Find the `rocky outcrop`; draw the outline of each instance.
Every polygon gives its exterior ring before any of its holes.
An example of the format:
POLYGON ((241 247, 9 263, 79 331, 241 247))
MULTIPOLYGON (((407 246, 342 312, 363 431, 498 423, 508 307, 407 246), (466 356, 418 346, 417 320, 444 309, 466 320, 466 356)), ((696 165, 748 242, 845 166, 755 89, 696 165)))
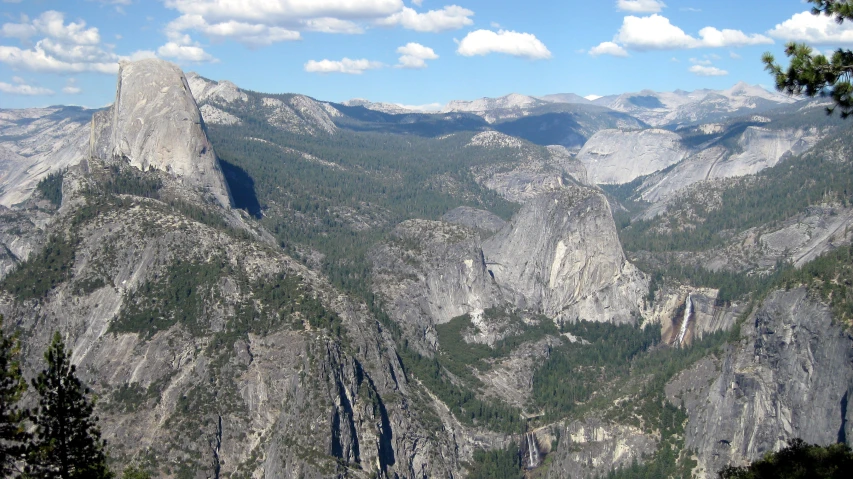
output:
POLYGON ((587 172, 583 164, 573 157, 563 146, 553 146, 545 148, 535 146, 513 137, 498 132, 488 131, 475 136, 467 147, 481 147, 489 153, 501 157, 511 156, 508 161, 497 162, 473 168, 472 172, 477 183, 498 193, 505 198, 514 202, 523 203, 545 192, 559 190, 570 184, 587 184, 587 172))
POLYGON ((653 175, 644 181, 638 190, 641 198, 646 201, 656 203, 675 197, 677 193, 698 182, 714 179, 738 177, 753 174, 775 165, 788 156, 800 154, 812 148, 823 135, 817 128, 790 129, 773 129, 755 126, 751 126, 746 128, 738 138, 736 147, 732 149, 717 143, 687 157, 670 171, 653 175))
POLYGON ((0 205, 8 207, 24 202, 31 196, 38 182, 49 174, 78 164, 88 156, 91 117, 97 111, 74 107, 50 107, 35 109, 13 110, 0 110, 0 205))
POLYGON ((745 307, 739 303, 720 305, 717 300, 720 291, 709 288, 699 288, 685 285, 665 284, 656 286, 653 300, 643 311, 644 325, 657 324, 661 326, 662 343, 675 347, 684 347, 713 333, 731 330, 745 307))
POLYGON ((630 114, 653 126, 679 126, 710 122, 721 119, 758 113, 796 102, 798 99, 776 92, 768 91, 761 87, 741 82, 726 90, 698 90, 690 92, 679 90, 672 92, 655 92, 650 90, 598 98, 592 103, 630 114))
MULTIPOLYGON (((157 200, 126 195, 123 201, 98 203, 99 215, 88 214, 78 209, 104 195, 82 198, 86 191, 99 191, 99 175, 113 171, 93 159, 89 169, 72 169, 66 175, 68 199, 49 227, 52 233, 66 236, 75 253, 66 266, 69 275, 42 299, 18 298, 4 291, 0 296, 0 309, 25 336, 24 367, 29 375, 43 367, 43 352, 54 330, 62 332, 82 379, 98 395, 99 422, 113 457, 119 464, 158 456, 156 476, 220 477, 238 473, 261 478, 329 477, 368 474, 407 477, 450 477, 461 470, 452 437, 421 422, 430 409, 411 409, 408 402, 423 392, 408 383, 390 338, 383 334, 365 306, 336 291, 318 275, 281 253, 279 249, 230 230, 197 222, 157 200), (319 312, 339 318, 342 333, 313 322, 319 312), (168 299, 176 287, 182 290, 180 301, 172 302, 168 299), (299 304, 313 303, 314 311, 301 311, 299 304), (72 187, 74 182, 84 183, 88 188, 72 187)), ((211 204, 208 214, 222 211, 211 204)))
POLYGON ((853 409, 847 406, 853 391, 853 337, 834 321, 827 307, 811 298, 805 289, 773 292, 742 326, 742 339, 730 347, 719 357, 704 360, 675 378, 667 387, 667 395, 673 404, 683 404, 690 416, 685 431, 685 446, 695 452, 699 460, 698 477, 713 478, 721 468, 730 464, 740 465, 760 458, 766 453, 784 447, 789 439, 801 438, 807 442, 827 445, 840 441, 850 443, 853 436, 853 409))
MULTIPOLYGON (((653 255, 668 261, 686 265, 690 264, 714 271, 728 271, 752 274, 766 274, 772 272, 780 262, 789 263, 798 268, 837 248, 850 244, 853 239, 853 209, 836 204, 824 204, 810 207, 785 221, 753 227, 729 238, 720 247, 698 252, 673 252, 662 254, 637 253, 638 255, 654 261, 653 255)), ((670 216, 675 211, 666 211, 664 223, 669 217, 679 218, 678 214, 670 216)))
POLYGON ((552 453, 553 459, 547 475, 548 479, 577 479, 599 477, 611 470, 629 466, 634 462, 640 462, 657 450, 657 439, 634 427, 612 424, 593 417, 580 421, 575 421, 561 429, 561 439, 557 449, 552 453))
POLYGON ((504 227, 507 223, 503 219, 491 212, 468 207, 458 207, 448 212, 442 216, 442 220, 447 222, 461 225, 491 233, 495 233, 504 227))
POLYGON ((527 203, 506 227, 484 243, 484 253, 489 270, 501 288, 505 297, 522 309, 536 310, 558 321, 586 320, 619 323, 634 323, 638 317, 642 298, 648 292, 648 280, 624 256, 609 206, 603 194, 589 187, 572 186, 564 189, 539 195, 527 203))
POLYGON ((123 63, 120 69, 115 103, 107 114, 96 116, 93 121, 90 148, 91 156, 107 161, 124 160, 143 171, 150 168, 167 172, 189 187, 203 191, 223 206, 230 206, 229 192, 212 146, 206 134, 201 115, 182 71, 175 65, 158 59, 149 59, 131 63, 123 63))
POLYGON ((209 104, 201 105, 200 112, 204 119, 206 124, 213 124, 230 126, 231 125, 239 125, 243 123, 241 119, 216 107, 209 104))
POLYGON ((589 174, 590 181, 595 184, 621 184, 628 183, 641 176, 645 176, 668 167, 682 160, 688 151, 681 143, 681 138, 678 134, 664 130, 656 129, 633 131, 626 131, 609 129, 598 132, 589 139, 578 154, 578 158, 584 165, 589 174))
POLYGON ((480 116, 490 123, 494 123, 498 121, 516 119, 528 115, 530 109, 548 104, 547 102, 528 96, 514 93, 498 98, 482 98, 477 100, 469 101, 457 100, 449 102, 442 110, 443 113, 458 112, 472 113, 476 115, 480 116))
POLYGON ((634 323, 639 317, 643 299, 648 291, 648 278, 625 259, 608 203, 601 192, 590 187, 568 186, 563 189, 541 194, 530 200, 512 220, 482 244, 472 229, 447 223, 413 220, 402 223, 393 233, 391 240, 382 244, 371 253, 374 277, 374 290, 384 299, 392 317, 409 328, 410 340, 425 341, 428 348, 436 346, 431 325, 444 323, 457 316, 482 313, 483 309, 508 303, 520 309, 547 316, 558 322, 584 320, 618 323, 634 323))
POLYGON ((244 103, 248 101, 248 95, 242 91, 233 83, 229 81, 222 81, 218 82, 212 81, 200 76, 194 72, 186 73, 187 82, 191 90, 193 96, 198 104, 206 103, 211 101, 225 104, 238 103, 244 103))
POLYGON ((456 316, 482 311, 501 302, 500 293, 486 268, 479 237, 474 231, 466 227, 449 223, 421 220, 410 220, 401 224, 392 232, 390 240, 382 244, 372 252, 370 258, 373 265, 374 289, 381 296, 390 315, 404 327, 414 341, 423 341, 426 348, 434 348, 437 344, 433 325, 446 323, 456 316))

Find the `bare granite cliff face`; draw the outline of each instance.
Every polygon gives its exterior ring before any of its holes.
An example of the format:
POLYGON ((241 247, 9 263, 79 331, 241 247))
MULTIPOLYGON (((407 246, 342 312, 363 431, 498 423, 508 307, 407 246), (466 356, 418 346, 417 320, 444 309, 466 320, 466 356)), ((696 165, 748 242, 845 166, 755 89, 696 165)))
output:
POLYGON ((588 418, 575 421, 566 426, 560 425, 562 439, 554 453, 553 461, 547 475, 548 479, 572 479, 592 477, 599 477, 611 470, 629 466, 635 461, 640 463, 644 457, 653 454, 657 447, 658 439, 635 427, 615 424, 596 418, 588 418))
POLYGON ((578 154, 578 158, 589 172, 590 181, 595 184, 621 184, 628 183, 641 176, 647 175, 666 168, 682 160, 689 151, 683 146, 679 135, 665 130, 655 129, 632 131, 625 131, 609 129, 598 132, 589 139, 578 154))
POLYGON ((31 196, 38 182, 51 173, 76 165, 88 156, 88 141, 90 134, 90 123, 92 116, 96 111, 75 107, 58 107, 36 108, 20 110, 0 110, 0 205, 8 207, 24 202, 31 196))
POLYGON ((438 347, 434 326, 469 313, 480 331, 490 331, 488 321, 481 323, 483 311, 491 307, 507 307, 535 314, 542 314, 556 322, 584 320, 617 323, 633 323, 639 318, 643 300, 648 291, 648 278, 625 259, 608 203, 602 193, 594 188, 571 185, 557 190, 540 194, 527 202, 512 220, 483 242, 474 228, 479 221, 470 211, 452 210, 450 220, 462 214, 466 226, 434 221, 412 220, 403 223, 395 229, 390 240, 382 243, 370 253, 373 272, 373 289, 385 303, 391 317, 403 326, 410 341, 428 352, 438 347))
POLYGON ((523 203, 544 192, 562 189, 566 184, 587 184, 588 178, 587 171, 583 164, 571 155, 567 149, 561 146, 538 147, 522 140, 496 131, 487 131, 474 135, 467 148, 484 148, 499 158, 507 160, 473 168, 472 173, 479 184, 498 193, 510 201, 523 203))
POLYGON ((648 291, 648 281, 643 274, 627 261, 622 250, 609 206, 601 191, 586 187, 575 186, 540 195, 528 202, 506 227, 484 243, 485 258, 490 271, 506 297, 520 308, 536 310, 558 321, 575 321, 581 319, 603 322, 632 323, 638 318, 641 299, 648 291))
POLYGON ((810 443, 826 445, 841 441, 849 444, 853 433, 853 409, 847 404, 853 393, 853 337, 834 321, 828 307, 813 299, 804 289, 773 292, 742 326, 742 338, 719 357, 706 359, 677 377, 667 387, 667 395, 673 404, 683 404, 690 416, 685 431, 685 447, 695 451, 699 461, 698 476, 706 478, 716 477, 716 472, 728 464, 744 464, 762 457, 766 453, 784 447, 789 439, 800 438, 810 443))
POLYGON ((229 193, 214 151, 206 134, 202 118, 183 72, 175 65, 158 59, 149 59, 131 63, 123 63, 120 68, 115 103, 108 112, 93 118, 90 145, 90 156, 104 160, 123 159, 144 172, 150 168, 167 172, 187 186, 205 191, 223 206, 230 206, 229 193))
POLYGON ((464 226, 449 223, 423 220, 410 220, 399 225, 393 232, 390 240, 382 244, 371 253, 374 275, 374 289, 385 301, 390 315, 405 328, 412 339, 423 341, 427 350, 434 349, 437 344, 433 325, 445 323, 458 316, 471 313, 482 314, 483 310, 501 303, 500 292, 487 270, 478 234, 473 230, 464 226))
POLYGON ((448 222, 466 226, 489 233, 495 233, 504 227, 507 223, 503 219, 491 212, 463 206, 454 209, 442 216, 442 220, 448 222))
POLYGON ((791 155, 798 155, 812 148, 824 134, 816 128, 784 129, 774 129, 757 126, 749 126, 737 138, 736 146, 732 149, 719 144, 715 144, 687 156, 670 171, 654 174, 645 180, 639 190, 642 199, 654 203, 668 200, 692 184, 713 179, 738 177, 753 174, 777 164, 783 159, 791 155))
POLYGON ((308 135, 333 134, 338 130, 333 119, 342 116, 341 112, 328 103, 317 101, 307 96, 290 94, 280 95, 265 95, 242 90, 230 81, 212 81, 192 72, 187 74, 188 84, 204 118, 205 123, 211 125, 237 125, 242 124, 246 116, 254 116, 259 113, 269 124, 279 129, 295 133, 308 135))

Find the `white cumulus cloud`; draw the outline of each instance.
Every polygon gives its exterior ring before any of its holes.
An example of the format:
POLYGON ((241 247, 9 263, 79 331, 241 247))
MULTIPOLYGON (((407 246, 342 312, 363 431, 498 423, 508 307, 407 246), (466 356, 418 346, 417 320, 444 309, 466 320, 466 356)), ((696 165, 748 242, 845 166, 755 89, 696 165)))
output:
POLYGON ((236 20, 257 23, 273 23, 296 22, 306 19, 327 17, 345 19, 375 19, 387 17, 402 10, 404 6, 402 0, 237 0, 165 0, 165 5, 184 14, 195 14, 200 15, 213 22, 236 20))
POLYGON ((81 45, 95 45, 101 42, 98 28, 86 28, 85 21, 65 23, 64 14, 57 11, 47 11, 31 21, 26 16, 22 17, 22 23, 5 23, 0 31, 4 36, 24 40, 36 35, 41 34, 63 42, 81 45))
POLYGON ((470 33, 458 43, 457 53, 464 56, 486 55, 492 53, 500 53, 532 59, 546 59, 551 58, 552 54, 545 45, 532 34, 512 31, 500 30, 496 32, 488 30, 477 30, 470 33))
POLYGON ((738 30, 726 29, 720 30, 713 27, 705 27, 699 31, 699 38, 687 34, 680 28, 672 24, 669 19, 661 15, 655 14, 646 17, 626 16, 623 20, 623 24, 619 31, 614 38, 614 42, 627 49, 640 51, 657 50, 726 47, 736 47, 763 44, 772 44, 773 40, 766 36, 759 34, 746 34, 738 30))
POLYGON ((416 69, 422 69, 427 67, 426 60, 435 60, 439 58, 432 48, 427 47, 417 43, 409 43, 398 48, 397 53, 401 54, 397 68, 416 69))
POLYGON ((365 59, 358 59, 354 60, 344 57, 341 61, 335 61, 326 59, 318 61, 312 60, 308 62, 304 65, 304 71, 311 73, 334 73, 361 74, 368 70, 381 68, 385 66, 380 62, 372 61, 365 59))
POLYGON ((184 15, 166 25, 165 33, 169 39, 176 43, 183 43, 176 40, 185 37, 185 31, 192 30, 197 31, 215 40, 223 40, 229 38, 244 44, 252 46, 262 46, 283 41, 299 40, 301 36, 299 32, 279 27, 273 27, 262 24, 249 23, 233 20, 210 24, 200 15, 184 15))
POLYGON ((364 33, 364 29, 358 24, 352 21, 328 17, 304 20, 301 25, 307 30, 324 33, 341 34, 359 34, 364 33))
POLYGON ((712 61, 707 59, 703 59, 691 58, 689 59, 690 63, 697 65, 705 65, 707 66, 712 64, 712 61))
POLYGON ((157 55, 161 57, 175 60, 180 62, 201 63, 214 63, 218 61, 217 59, 205 51, 202 47, 195 45, 176 42, 169 42, 157 49, 157 55))
POLYGON ((689 68, 690 72, 700 76, 725 76, 729 74, 729 72, 712 66, 698 65, 694 65, 689 68))
POLYGON ((610 55, 620 57, 628 57, 628 52, 624 48, 613 42, 604 42, 594 47, 589 50, 589 54, 593 56, 606 55, 610 55))
MULTIPOLYGON (((114 75, 118 70, 118 62, 126 58, 115 53, 110 45, 102 45, 98 29, 94 27, 88 28, 83 20, 66 23, 64 13, 48 10, 33 20, 23 15, 19 23, 5 23, 0 30, 1 35, 11 38, 19 38, 27 48, 4 45, 0 45, 0 62, 17 69, 49 73, 67 73, 96 72, 114 75), (36 36, 44 37, 32 44, 30 39, 36 36)), ((135 57, 142 52, 138 52, 130 56, 135 57)))
MULTIPOLYGON (((457 29, 472 25, 474 12, 456 5, 420 12, 404 4, 403 0, 169 0, 163 0, 165 6, 179 12, 180 16, 169 24, 167 31, 176 35, 195 30, 217 41, 231 39, 250 46, 261 46, 279 42, 299 39, 299 32, 308 31, 342 34, 361 34, 367 27, 375 25, 403 28, 423 32, 439 32, 457 29)), ((411 4, 420 7, 423 3, 419 1, 411 4)))
POLYGON ((39 96, 54 95, 54 91, 46 88, 28 85, 21 78, 17 77, 13 80, 13 84, 3 82, 0 82, 0 92, 13 95, 34 96, 39 96))
POLYGON ((83 90, 77 86, 77 80, 74 78, 69 78, 66 83, 66 86, 61 91, 66 94, 73 95, 80 94, 83 90))
POLYGON ((414 9, 406 7, 399 12, 376 22, 379 25, 390 26, 398 25, 404 28, 421 32, 439 32, 458 29, 467 26, 472 25, 474 21, 470 18, 474 15, 473 11, 454 5, 443 8, 439 10, 433 10, 423 13, 418 13, 414 9))
POLYGON ((817 45, 853 45, 853 23, 849 22, 838 24, 830 17, 822 15, 814 15, 809 12, 802 12, 795 15, 766 33, 771 36, 780 40, 802 42, 817 45))
POLYGON ((110 74, 117 74, 120 57, 114 56, 115 61, 103 62, 70 62, 61 60, 45 51, 40 41, 31 49, 23 49, 16 47, 4 46, 0 45, 0 62, 5 63, 14 68, 47 73, 63 73, 96 72, 110 74))
POLYGON ((666 7, 665 2, 658 0, 617 0, 617 7, 619 10, 640 13, 657 13, 666 7))

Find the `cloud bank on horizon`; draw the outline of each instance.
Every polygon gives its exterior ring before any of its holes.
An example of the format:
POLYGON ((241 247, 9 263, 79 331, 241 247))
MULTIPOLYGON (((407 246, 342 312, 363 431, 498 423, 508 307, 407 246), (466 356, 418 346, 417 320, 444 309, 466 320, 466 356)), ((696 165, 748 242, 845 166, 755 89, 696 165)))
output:
MULTIPOLYGON (((605 76, 619 71, 618 64, 604 62, 605 57, 624 62, 651 58, 670 69, 688 59, 655 55, 659 52, 728 50, 722 56, 679 67, 684 74, 706 78, 727 76, 744 70, 735 64, 743 55, 733 50, 777 47, 791 40, 821 47, 853 46, 853 23, 838 24, 828 17, 811 15, 799 0, 787 0, 781 15, 747 15, 727 26, 728 15, 706 15, 714 9, 725 12, 742 1, 722 0, 711 5, 699 1, 613 0, 592 6, 580 1, 557 6, 548 0, 531 0, 521 7, 517 2, 492 0, 233 0, 89 0, 81 2, 1 0, 10 11, 0 29, 0 95, 7 97, 83 96, 93 75, 115 75, 120 61, 158 57, 199 69, 222 67, 241 70, 260 67, 241 63, 242 55, 256 59, 269 52, 304 58, 300 61, 287 60, 289 76, 307 75, 301 82, 330 90, 358 77, 370 76, 389 86, 394 72, 410 71, 407 81, 417 82, 415 74, 424 77, 422 90, 441 91, 441 83, 458 83, 464 74, 508 71, 506 75, 492 75, 495 83, 520 84, 525 76, 543 82, 553 71, 571 78, 576 62, 605 76), (312 84, 307 78, 318 75, 326 79, 312 84), (570 29, 565 22, 577 20, 570 29)), ((424 105, 433 98, 419 98, 414 91, 405 100, 424 105)), ((601 94, 591 81, 585 93, 601 94)))

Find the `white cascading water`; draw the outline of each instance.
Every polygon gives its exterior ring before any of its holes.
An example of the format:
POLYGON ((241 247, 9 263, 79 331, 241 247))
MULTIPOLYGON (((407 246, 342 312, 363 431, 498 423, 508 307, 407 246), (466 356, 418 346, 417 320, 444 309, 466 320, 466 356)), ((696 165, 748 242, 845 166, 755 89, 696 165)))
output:
POLYGON ((692 313, 693 309, 692 300, 691 295, 688 295, 685 305, 685 312, 684 316, 679 333, 676 340, 676 344, 680 346, 681 345, 688 330, 689 323, 689 319, 692 313))
POLYGON ((535 436, 535 433, 530 433, 527 437, 529 456, 529 468, 535 468, 537 464, 539 454, 535 436))

